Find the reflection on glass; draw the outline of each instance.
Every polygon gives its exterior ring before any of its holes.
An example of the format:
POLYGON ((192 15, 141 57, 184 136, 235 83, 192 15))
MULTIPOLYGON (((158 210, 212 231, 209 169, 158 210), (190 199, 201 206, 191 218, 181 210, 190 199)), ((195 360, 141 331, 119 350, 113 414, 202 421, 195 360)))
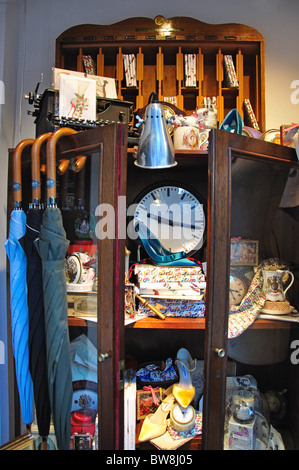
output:
POLYGON ((71 448, 76 450, 97 449, 97 412, 98 408, 97 389, 97 284, 97 243, 95 235, 95 212, 98 202, 98 186, 99 164, 97 155, 92 155, 86 159, 84 166, 78 173, 72 161, 66 173, 60 177, 60 183, 58 203, 61 207, 67 237, 70 242, 67 253, 65 268, 66 272, 70 344, 70 353, 72 372, 73 396, 70 419, 71 423, 71 448))
POLYGON ((282 374, 278 381, 279 365, 274 379, 268 375, 269 365, 285 362, 288 349, 289 329, 254 329, 250 328, 261 315, 271 320, 277 316, 292 312, 298 303, 298 299, 292 286, 294 276, 290 271, 295 257, 290 248, 284 237, 293 222, 280 207, 290 169, 286 166, 249 158, 233 157, 232 162, 231 229, 231 250, 229 288, 228 363, 228 374, 226 384, 225 447, 231 449, 260 449, 283 448, 284 444, 280 434, 271 421, 269 402, 264 395, 265 391, 277 387, 283 390, 287 386, 286 377, 282 374))

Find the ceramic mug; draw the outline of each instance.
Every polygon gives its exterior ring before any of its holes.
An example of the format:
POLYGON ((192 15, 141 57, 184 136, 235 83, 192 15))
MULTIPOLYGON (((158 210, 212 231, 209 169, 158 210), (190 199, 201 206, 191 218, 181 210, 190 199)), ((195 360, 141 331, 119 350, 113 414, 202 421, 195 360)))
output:
POLYGON ((285 301, 286 297, 286 293, 294 282, 294 275, 290 271, 282 270, 277 270, 263 269, 263 290, 266 296, 266 300, 275 301, 285 301), (290 282, 284 290, 284 284, 288 281, 290 282))
POLYGON ((191 150, 199 148, 199 129, 194 127, 186 126, 182 126, 175 128, 173 136, 174 150, 191 150))

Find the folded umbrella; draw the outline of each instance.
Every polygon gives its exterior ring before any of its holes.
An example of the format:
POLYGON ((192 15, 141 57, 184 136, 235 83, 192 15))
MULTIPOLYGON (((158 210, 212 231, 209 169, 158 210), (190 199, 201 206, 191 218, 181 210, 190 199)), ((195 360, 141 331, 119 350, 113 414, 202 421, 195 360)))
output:
POLYGON ((58 450, 69 450, 71 429, 70 416, 72 397, 72 381, 67 313, 67 298, 65 268, 65 258, 69 242, 66 238, 66 234, 63 225, 61 213, 56 204, 56 143, 60 136, 73 134, 77 132, 68 128, 61 128, 54 132, 47 142, 47 206, 44 212, 42 224, 40 230, 39 239, 34 241, 42 261, 43 286, 47 357, 47 368, 50 403, 58 450))
POLYGON ((28 146, 33 144, 34 139, 25 139, 16 146, 13 156, 13 184, 14 208, 11 214, 10 222, 9 235, 5 243, 5 247, 10 263, 10 299, 11 319, 12 341, 13 353, 15 361, 16 378, 17 382, 20 401, 21 412, 23 421, 27 428, 29 433, 33 419, 33 386, 29 368, 29 347, 28 343, 29 331, 26 273, 27 269, 27 259, 19 240, 24 236, 26 228, 26 215, 21 207, 22 201, 21 162, 21 156, 24 149, 28 146))
POLYGON ((38 136, 32 146, 31 152, 32 160, 31 168, 32 172, 32 202, 27 213, 26 233, 20 240, 22 246, 27 258, 27 278, 29 321, 29 366, 33 383, 34 400, 35 404, 37 425, 39 433, 42 439, 42 450, 47 449, 47 437, 49 434, 51 415, 47 370, 46 339, 45 329, 44 304, 42 278, 42 266, 41 259, 34 244, 34 240, 38 238, 42 221, 43 211, 41 200, 40 159, 40 151, 42 144, 51 136, 51 132, 38 136))

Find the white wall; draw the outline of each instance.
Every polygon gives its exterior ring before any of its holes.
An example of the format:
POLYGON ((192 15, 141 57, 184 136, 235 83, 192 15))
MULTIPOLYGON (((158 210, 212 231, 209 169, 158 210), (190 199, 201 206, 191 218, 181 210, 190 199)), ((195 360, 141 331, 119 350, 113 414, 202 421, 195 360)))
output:
MULTIPOLYGON (((159 13, 166 17, 179 16, 193 17, 208 23, 233 23, 237 22, 249 25, 262 33, 265 39, 266 123, 267 129, 279 127, 281 123, 299 122, 299 103, 291 103, 291 83, 299 78, 298 44, 299 34, 298 22, 299 16, 299 0, 187 0, 1 0, 0 5, 0 80, 4 80, 5 90, 5 104, 0 105, 0 177, 1 181, 0 190, 0 342, 5 334, 6 316, 6 283, 5 279, 6 257, 3 246, 6 238, 7 160, 7 148, 15 146, 21 139, 35 137, 34 119, 27 115, 27 109, 31 109, 23 97, 26 92, 33 91, 43 72, 44 78, 40 92, 51 85, 50 73, 51 67, 55 65, 55 39, 66 29, 74 25, 86 23, 109 24, 131 17, 148 17, 153 18, 159 13)), ((6 372, 0 363, 0 387, 6 372)), ((4 393, 1 389, 1 400, 4 393)))
POLYGON ((16 97, 18 88, 19 65, 19 54, 21 38, 19 29, 22 22, 22 11, 19 0, 7 0, 7 2, 0 1, 0 79, 4 84, 4 101, 0 105, 0 343, 0 347, 4 346, 4 359, 0 356, 0 399, 1 403, 0 410, 0 443, 5 441, 9 438, 7 425, 8 421, 8 401, 9 391, 7 388, 7 377, 8 373, 6 348, 7 344, 6 332, 7 328, 6 315, 6 253, 4 247, 4 242, 6 238, 7 196, 7 186, 8 148, 13 146, 14 142, 15 124, 15 114, 18 110, 16 97))

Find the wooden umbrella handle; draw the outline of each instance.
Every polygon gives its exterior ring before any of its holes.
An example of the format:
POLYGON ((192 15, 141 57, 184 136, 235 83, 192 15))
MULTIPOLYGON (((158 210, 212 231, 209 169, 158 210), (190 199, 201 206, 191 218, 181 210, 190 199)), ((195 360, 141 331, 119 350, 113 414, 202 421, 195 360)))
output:
POLYGON ((32 160, 31 171, 32 169, 32 202, 39 202, 41 198, 41 189, 40 166, 40 151, 42 144, 53 134, 50 132, 41 135, 36 138, 32 146, 31 152, 32 160))
MULTIPOLYGON (((87 156, 78 156, 74 164, 74 169, 75 173, 77 173, 81 171, 85 164, 87 156)), ((62 159, 61 161, 60 159, 60 164, 58 168, 58 174, 63 175, 67 170, 69 166, 70 162, 70 160, 66 159, 62 159)))
POLYGON ((60 159, 60 164, 58 168, 58 170, 57 170, 59 175, 63 175, 67 170, 69 166, 70 160, 66 159, 62 159, 61 161, 60 159))
POLYGON ((87 157, 85 156, 81 156, 81 155, 77 157, 75 163, 75 173, 77 173, 81 171, 85 164, 87 157))
POLYGON ((20 207, 22 200, 22 191, 21 168, 21 156, 24 149, 28 146, 34 144, 34 139, 25 139, 19 143, 14 150, 13 157, 13 191, 14 207, 20 207))
POLYGON ((56 145, 59 138, 68 135, 76 134, 78 132, 73 129, 69 128, 59 128, 58 130, 54 131, 50 137, 47 142, 47 194, 48 204, 55 204, 56 196, 56 145))

